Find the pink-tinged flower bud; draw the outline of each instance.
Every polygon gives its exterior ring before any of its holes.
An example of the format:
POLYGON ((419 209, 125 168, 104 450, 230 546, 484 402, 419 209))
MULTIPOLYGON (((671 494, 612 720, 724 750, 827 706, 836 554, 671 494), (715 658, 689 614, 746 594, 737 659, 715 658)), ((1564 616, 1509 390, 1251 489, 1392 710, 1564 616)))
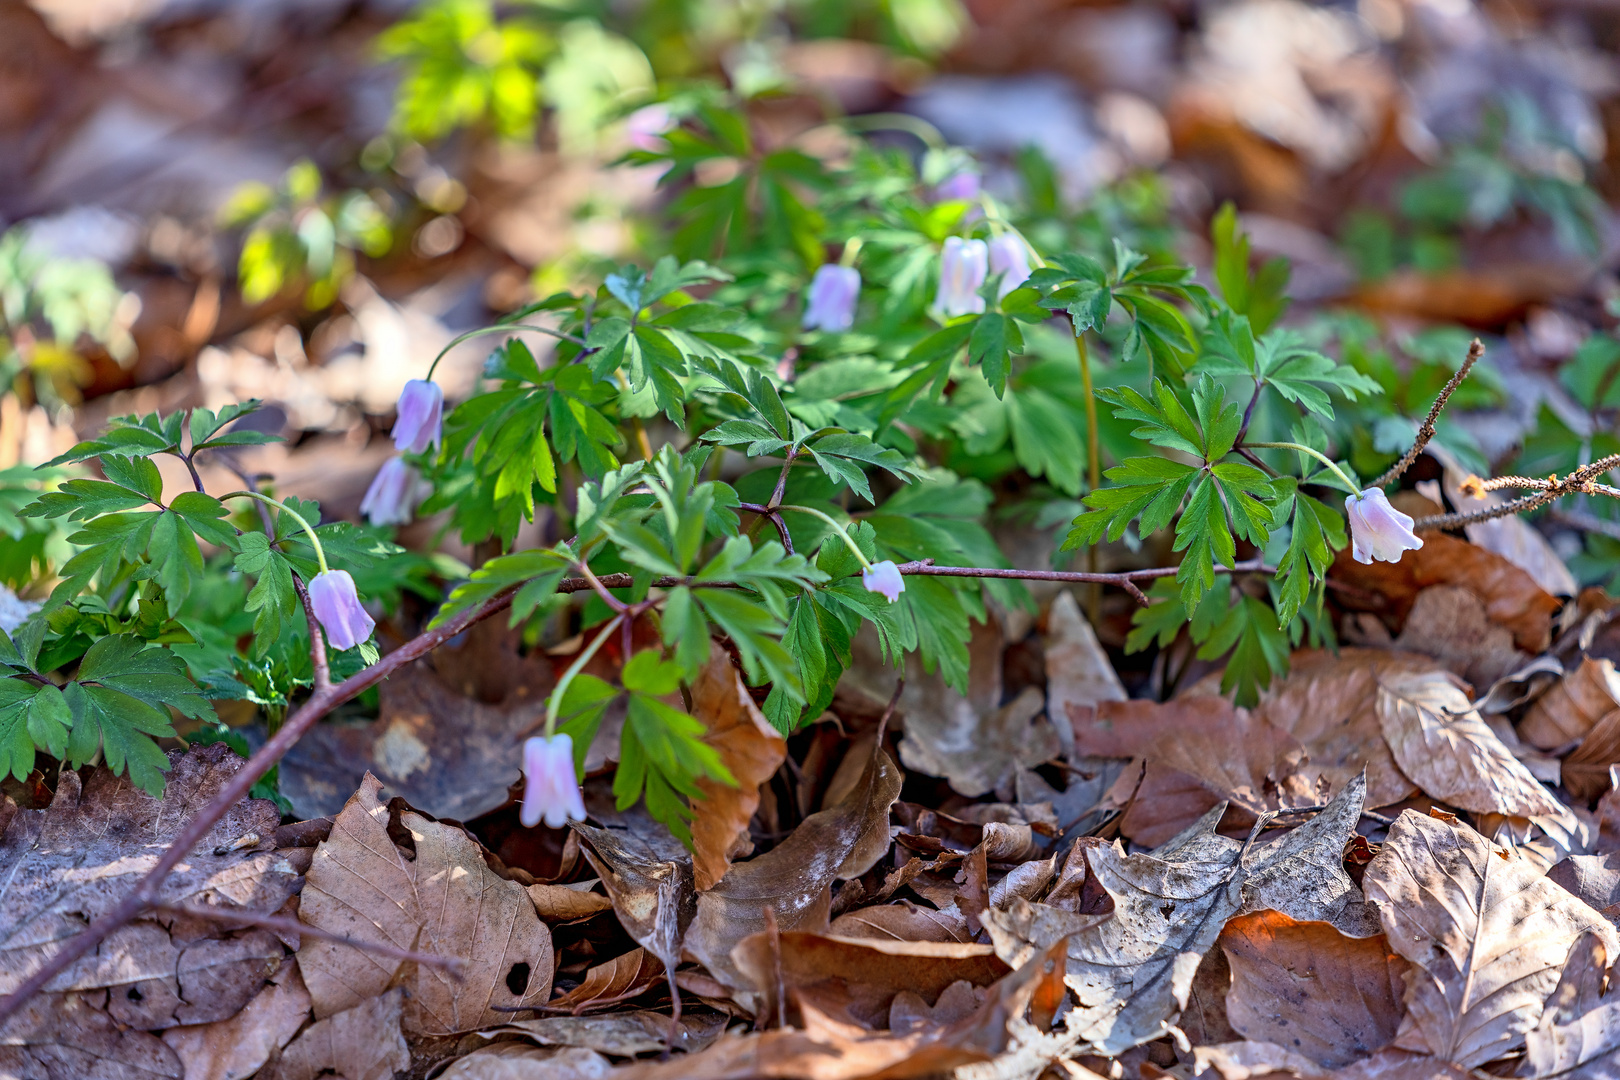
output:
POLYGON ((543 820, 549 828, 559 828, 570 820, 584 821, 586 815, 575 768, 571 737, 566 734, 557 734, 551 737, 536 736, 525 740, 523 751, 525 782, 519 817, 522 826, 532 828, 543 820))
POLYGON ((667 106, 660 104, 652 104, 635 111, 626 118, 626 133, 629 141, 634 148, 650 152, 657 152, 666 148, 667 142, 661 137, 675 126, 675 119, 667 106))
POLYGON ((421 453, 431 446, 440 446, 443 405, 443 393, 433 381, 412 379, 405 384, 397 404, 397 417, 391 436, 397 449, 403 452, 421 453))
POLYGON ((341 651, 350 649, 370 639, 375 623, 360 604, 355 584, 349 573, 342 570, 328 570, 318 574, 309 582, 308 589, 312 608, 331 646, 341 651))
POLYGON ((892 605, 905 590, 904 580, 896 564, 891 560, 885 560, 874 564, 863 571, 862 579, 864 587, 869 591, 883 595, 892 605))
POLYGON ((809 286, 803 324, 805 330, 819 329, 830 332, 846 332, 853 324, 861 283, 860 273, 852 267, 823 264, 816 272, 809 286))
POLYGON ((970 200, 976 198, 981 190, 981 178, 978 172, 967 170, 954 174, 937 185, 932 192, 937 201, 949 201, 970 200))
POLYGON ((977 294, 987 278, 987 245, 981 239, 964 240, 958 237, 948 237, 945 242, 941 258, 939 287, 935 303, 936 307, 948 318, 971 313, 982 313, 985 309, 985 299, 977 294))
POLYGON ((1022 285, 1030 276, 1031 272, 1028 259, 1028 251, 1022 239, 1012 234, 1004 234, 989 241, 989 267, 992 275, 1001 274, 998 290, 998 299, 1003 298, 1022 285))
POLYGON ((1369 565, 1375 560, 1399 562, 1404 551, 1421 549, 1423 542, 1412 530, 1414 519, 1393 507, 1382 490, 1374 488, 1346 498, 1345 503, 1351 529, 1354 560, 1369 565))
POLYGON ((360 505, 360 512, 373 526, 404 525, 411 522, 419 498, 420 478, 418 472, 398 456, 389 459, 379 470, 365 494, 360 505))

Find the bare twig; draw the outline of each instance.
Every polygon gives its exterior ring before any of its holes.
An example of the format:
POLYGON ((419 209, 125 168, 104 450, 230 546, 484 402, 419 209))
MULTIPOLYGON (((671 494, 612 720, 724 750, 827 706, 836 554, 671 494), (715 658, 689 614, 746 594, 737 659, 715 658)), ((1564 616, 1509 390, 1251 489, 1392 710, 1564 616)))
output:
POLYGON ((310 648, 314 682, 314 690, 317 692, 330 686, 330 672, 327 653, 322 629, 313 611, 312 602, 304 582, 294 573, 292 581, 305 613, 311 641, 310 648))
POLYGON ((1437 396, 1427 416, 1420 426, 1413 445, 1390 469, 1370 483, 1369 487, 1374 489, 1381 488, 1401 476, 1422 452, 1435 433, 1435 422, 1451 396, 1476 363, 1484 354, 1484 346, 1477 337, 1470 344, 1467 355, 1463 363, 1437 396))
MULTIPOLYGON (((774 508, 774 503, 762 504, 742 502, 736 505, 738 509, 763 516, 775 527, 786 551, 790 555, 794 553, 794 548, 791 535, 780 512, 774 508)), ((778 499, 780 492, 779 484, 778 493, 773 499, 778 499)))
POLYGON ((1464 491, 1471 487, 1481 492, 1493 490, 1493 486, 1531 488, 1535 493, 1479 510, 1426 517, 1414 521, 1414 530, 1430 531, 1456 528, 1474 523, 1531 511, 1569 494, 1595 494, 1607 486, 1594 483, 1594 479, 1620 464, 1620 455, 1612 455, 1581 467, 1562 478, 1552 476, 1542 480, 1523 477, 1503 477, 1496 481, 1483 481, 1473 477, 1464 483, 1464 491))
POLYGON ((161 904, 152 904, 154 911, 259 927, 287 934, 297 934, 378 954, 446 969, 459 978, 466 964, 460 958, 402 949, 387 943, 361 940, 329 932, 293 919, 224 908, 161 904))

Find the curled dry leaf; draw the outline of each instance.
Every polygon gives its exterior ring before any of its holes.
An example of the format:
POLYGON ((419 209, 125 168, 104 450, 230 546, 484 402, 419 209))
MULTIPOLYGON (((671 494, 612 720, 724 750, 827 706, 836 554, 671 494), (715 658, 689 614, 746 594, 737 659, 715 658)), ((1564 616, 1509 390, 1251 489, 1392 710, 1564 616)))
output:
POLYGON ((1325 922, 1297 921, 1277 912, 1261 912, 1232 919, 1218 940, 1231 968, 1232 984, 1226 1000, 1230 1025, 1248 1039, 1274 1043, 1327 1068, 1338 1068, 1384 1048, 1395 1038, 1404 1010, 1402 977, 1408 963, 1392 953, 1384 936, 1350 939, 1325 922))
POLYGON ((1620 1066, 1620 993, 1615 993, 1609 967, 1610 949, 1597 934, 1583 934, 1572 947, 1554 992, 1548 999, 1537 1027, 1526 1033, 1526 1061, 1520 1075, 1542 1079, 1561 1075, 1576 1080, 1597 1080, 1615 1075, 1620 1066))
POLYGON ((1094 630, 1083 614, 1071 590, 1062 590, 1053 600, 1048 617, 1048 631, 1045 643, 1045 666, 1047 678, 1047 715, 1051 720, 1066 753, 1074 750, 1070 708, 1094 706, 1103 701, 1124 701, 1128 697, 1106 653, 1099 643, 1094 630))
POLYGON ((547 1009, 580 1013, 611 1006, 649 988, 664 979, 665 965, 643 948, 638 948, 613 959, 589 968, 578 986, 548 1002, 547 1009))
POLYGON ((1611 766, 1620 762, 1620 709, 1614 709, 1605 714, 1586 734, 1579 746, 1563 760, 1560 775, 1564 786, 1575 799, 1584 804, 1604 794, 1611 786, 1609 771, 1611 766))
POLYGON ((746 845, 748 825, 759 804, 759 788, 778 770, 786 755, 786 742, 758 710, 726 652, 713 645, 709 661, 692 686, 691 714, 705 725, 704 742, 714 748, 737 783, 733 786, 702 777, 697 782, 703 798, 693 801, 691 826, 693 871, 697 890, 704 892, 724 876, 739 843, 746 845))
POLYGON ((726 1028, 726 1016, 711 1013, 698 1015, 686 1014, 672 1027, 670 1015, 646 1010, 636 1010, 595 1016, 557 1017, 511 1022, 486 1030, 485 1035, 517 1034, 545 1046, 578 1047, 617 1057, 631 1057, 668 1048, 673 1033, 673 1049, 696 1053, 709 1046, 726 1028))
POLYGON ((1419 592, 1433 585, 1457 585, 1473 591, 1484 603, 1489 619, 1511 631, 1517 648, 1534 656, 1546 650, 1550 642, 1552 616, 1562 607, 1559 599, 1542 589, 1530 575, 1500 555, 1479 546, 1441 533, 1426 533, 1421 549, 1405 552, 1398 563, 1375 562, 1368 566, 1353 561, 1349 548, 1339 553, 1330 571, 1331 577, 1362 592, 1378 594, 1371 604, 1363 604, 1356 593, 1346 590, 1339 598, 1346 607, 1375 610, 1404 622, 1419 592))
POLYGON ((1607 714, 1620 707, 1620 674, 1611 660, 1584 657, 1576 670, 1567 673, 1533 704, 1518 725, 1520 739, 1539 749, 1550 751, 1559 749, 1582 738, 1607 714))
MULTIPOLYGON (((172 754, 164 798, 158 800, 99 766, 82 785, 78 772, 62 769, 55 794, 46 810, 15 810, 0 839, 0 995, 15 988, 54 953, 57 945, 115 906, 162 851, 243 765, 242 760, 221 743, 172 754)), ((106 1006, 119 1023, 145 1030, 216 1021, 233 1015, 260 991, 286 954, 280 943, 264 930, 233 930, 229 926, 163 915, 143 918, 120 929, 48 985, 47 991, 113 989, 106 1006)), ((272 802, 246 799, 231 809, 162 885, 156 901, 170 905, 217 906, 266 915, 279 909, 298 888, 299 874, 286 857, 269 848, 280 819, 272 802)))
POLYGON ((282 1052, 280 1058, 258 1074, 264 1080, 312 1080, 335 1075, 350 1080, 392 1080, 396 1072, 410 1067, 410 1055, 401 1031, 404 990, 397 987, 312 1024, 282 1052))
POLYGON ((1469 828, 1407 810, 1397 820, 1362 880, 1369 900, 1376 902, 1390 945, 1413 964, 1406 994, 1407 1013, 1394 1045, 1470 1068, 1495 1059, 1517 1048, 1537 1022, 1572 944, 1583 932, 1594 931, 1611 951, 1617 944, 1615 933, 1598 913, 1540 875, 1530 863, 1496 847, 1469 828))
POLYGON ((1016 899, 1005 912, 988 911, 984 918, 1000 957, 1016 968, 1063 936, 1069 939, 1066 982, 1079 1001, 1068 1022, 1071 1032, 1098 1053, 1109 1055, 1165 1035, 1178 1012, 1187 1006, 1194 973, 1228 919, 1242 907, 1240 844, 1214 833, 1225 807, 1216 807, 1189 830, 1151 854, 1126 855, 1117 844, 1084 847, 1085 864, 1114 903, 1113 915, 1077 915, 1056 907, 1016 899))
POLYGON ((318 1018, 355 1008, 402 979, 412 992, 405 1006, 404 1026, 411 1033, 443 1035, 469 1031, 506 1018, 494 1008, 544 1002, 549 995, 554 963, 550 936, 521 885, 491 872, 477 843, 461 830, 405 811, 399 820, 415 842, 415 858, 408 857, 388 836, 389 808, 377 801, 381 783, 368 774, 333 826, 330 838, 318 847, 301 898, 299 915, 302 922, 338 935, 461 959, 459 973, 407 962, 355 947, 306 937, 297 955, 318 1018))
POLYGON ((766 909, 770 909, 780 930, 820 929, 826 926, 832 881, 857 877, 869 870, 890 848, 889 811, 901 791, 901 773, 876 743, 859 780, 839 804, 807 817, 784 841, 765 855, 733 865, 723 880, 697 899, 697 916, 686 936, 685 947, 725 984, 745 989, 752 984, 732 960, 731 951, 743 938, 766 929, 766 909))
POLYGON ((1384 736, 1400 768, 1430 797, 1470 811, 1529 818, 1560 815, 1564 809, 1490 729, 1455 683, 1444 673, 1387 676, 1380 681, 1378 712, 1384 736))
POLYGON ((526 890, 540 918, 548 923, 566 922, 588 917, 599 912, 611 909, 612 901, 602 894, 563 885, 541 884, 526 885, 526 890))
POLYGON ((311 1001, 295 962, 283 965, 269 984, 236 1015, 210 1024, 167 1029, 161 1037, 183 1063, 186 1080, 234 1080, 251 1075, 294 1037, 310 1015, 311 1001))
POLYGON ((633 939, 663 964, 666 971, 674 971, 679 962, 682 940, 695 913, 692 862, 665 828, 647 829, 648 836, 622 829, 600 829, 575 823, 572 827, 591 847, 586 854, 601 877, 620 922, 633 939))

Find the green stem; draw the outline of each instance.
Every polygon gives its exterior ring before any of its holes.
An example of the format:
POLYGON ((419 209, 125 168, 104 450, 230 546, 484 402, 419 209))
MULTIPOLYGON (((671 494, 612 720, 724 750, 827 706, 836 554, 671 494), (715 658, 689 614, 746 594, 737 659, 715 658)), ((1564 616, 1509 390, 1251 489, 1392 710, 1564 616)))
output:
POLYGON ((914 135, 932 149, 943 149, 949 144, 937 127, 918 117, 901 113, 877 113, 858 116, 845 117, 841 122, 849 129, 859 131, 885 130, 902 131, 914 135))
POLYGON ((314 529, 304 517, 283 503, 258 492, 250 491, 239 491, 222 496, 221 500, 239 497, 246 497, 258 500, 270 506, 278 508, 293 518, 306 534, 315 552, 322 573, 327 573, 329 569, 323 548, 314 529))
POLYGON ((528 324, 497 324, 468 331, 454 338, 436 355, 429 368, 425 378, 430 382, 439 362, 456 346, 475 337, 524 330, 545 334, 585 347, 585 341, 581 338, 547 327, 528 324))
POLYGON ((1253 442, 1245 444, 1246 448, 1289 449, 1308 455, 1318 460, 1343 481, 1353 494, 1359 494, 1362 490, 1360 484, 1349 476, 1333 461, 1322 453, 1308 446, 1291 442, 1253 442))
POLYGON ((787 504, 776 506, 777 511, 791 511, 805 513, 819 518, 829 525, 848 547, 865 569, 871 569, 872 565, 854 541, 847 533, 844 526, 828 515, 821 511, 810 507, 787 504))
POLYGON ((571 682, 610 637, 624 617, 622 613, 613 618, 590 643, 583 648, 580 654, 565 672, 555 688, 548 703, 544 731, 546 739, 553 737, 561 703, 571 682))

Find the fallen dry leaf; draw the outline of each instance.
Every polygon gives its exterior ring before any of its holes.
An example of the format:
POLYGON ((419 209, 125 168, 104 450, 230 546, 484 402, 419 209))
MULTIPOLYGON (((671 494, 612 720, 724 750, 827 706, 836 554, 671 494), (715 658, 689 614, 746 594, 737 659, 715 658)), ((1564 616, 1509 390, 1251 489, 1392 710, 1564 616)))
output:
POLYGON ((1268 1076, 1293 1076, 1309 1078, 1323 1078, 1328 1074, 1305 1055, 1279 1044, 1252 1040, 1194 1047, 1193 1054, 1197 1075, 1212 1070, 1224 1080, 1247 1080, 1268 1076))
POLYGON ((393 1080, 395 1072, 409 1067, 410 1055, 401 1031, 404 990, 396 987, 312 1024, 283 1050, 279 1058, 258 1074, 263 1080, 314 1080, 333 1075, 350 1080, 393 1080))
POLYGON ((1514 1050, 1539 1020, 1543 1005, 1577 936, 1595 930, 1610 950, 1616 946, 1616 934, 1598 913, 1540 875, 1530 863, 1500 850, 1469 828, 1404 810, 1362 880, 1369 900, 1377 904, 1390 945, 1412 963, 1406 995, 1407 1014, 1393 1046, 1449 1061, 1469 1069, 1514 1050))
POLYGON ((1218 940, 1230 966, 1233 984, 1225 1002, 1231 1026, 1248 1039, 1278 1044, 1325 1068, 1339 1068, 1385 1047, 1395 1038, 1404 1010, 1402 1001, 1405 960, 1391 953, 1385 936, 1350 939, 1325 922, 1297 921, 1275 911, 1234 917, 1218 940))
MULTIPOLYGON (((489 1029, 485 1035, 518 1034, 545 1046, 578 1047, 617 1057, 629 1057, 665 1049, 672 1033, 671 1016, 645 1009, 594 1016, 557 1017, 511 1022, 489 1029)), ((727 1017, 713 1013, 695 1014, 687 1013, 675 1024, 673 1049, 696 1053, 711 1045, 725 1030, 727 1017)))
POLYGON ((174 1051, 184 1066, 185 1080, 235 1080, 252 1075, 277 1051, 288 1044, 310 1016, 311 1001, 295 962, 282 965, 268 985, 239 1012, 230 1018, 205 1025, 171 1028, 161 1034, 164 1042, 174 1051))
POLYGON ((1244 913, 1273 909, 1300 921, 1318 920, 1332 924, 1341 932, 1353 938, 1370 937, 1382 931, 1376 910, 1364 902, 1361 892, 1343 868, 1344 845, 1353 837, 1363 809, 1366 778, 1360 775, 1338 793, 1326 808, 1273 842, 1253 845, 1242 857, 1244 913))
POLYGON ((1466 696, 1446 674, 1438 673, 1384 676, 1379 685, 1378 712, 1384 736, 1399 767, 1430 797, 1472 811, 1531 818, 1562 813, 1563 807, 1508 750, 1472 706, 1466 696))
POLYGON ((1094 706, 1103 701, 1123 701, 1128 697, 1105 651, 1101 646, 1092 627, 1083 615, 1072 591, 1065 589, 1057 594, 1050 607, 1045 645, 1045 667, 1047 679, 1047 713, 1066 753, 1073 753, 1073 740, 1070 707, 1094 706))
POLYGON ((549 923, 565 922, 588 917, 599 912, 611 909, 612 903, 609 898, 601 894, 563 885, 534 884, 526 886, 526 890, 540 918, 549 923))
POLYGON ((904 900, 897 903, 871 906, 841 915, 830 923, 829 933, 846 938, 923 942, 970 942, 972 937, 960 912, 953 909, 944 911, 928 908, 904 900))
POLYGON ((1602 855, 1571 855, 1548 869, 1547 878, 1613 920, 1620 914, 1620 908, 1613 912, 1606 910, 1620 903, 1620 851, 1612 851, 1602 855))
POLYGON ((1576 1080, 1597 1080, 1614 1075, 1620 1066, 1620 994, 1615 993, 1609 969, 1609 948, 1599 935, 1585 933, 1572 945, 1557 986, 1547 1001, 1537 1026, 1526 1033, 1526 1061, 1520 1075, 1538 1078, 1566 1076, 1576 1080))
POLYGON ((702 777, 696 782, 703 798, 693 801, 691 826, 693 873, 698 891, 708 890, 723 877, 740 842, 746 846, 748 825, 759 805, 759 788, 779 769, 786 755, 786 742, 755 705, 726 651, 712 644, 710 660, 691 687, 691 714, 705 726, 704 742, 715 749, 737 783, 733 786, 702 777))
POLYGON ((1576 670, 1567 673, 1534 702, 1518 725, 1520 739, 1539 749, 1550 751, 1559 749, 1582 738, 1607 714, 1620 707, 1620 674, 1611 660, 1584 656, 1576 670))
POLYGON ((185 1072, 178 1056, 156 1036, 122 1026, 91 1000, 104 994, 71 993, 34 996, 0 1027, 0 1077, 25 1079, 66 1080, 83 1077, 89 1080, 119 1080, 127 1076, 144 1080, 181 1080, 185 1072))
POLYGON ((1607 792, 1611 786, 1609 770, 1612 765, 1620 764, 1620 708, 1608 712, 1594 724, 1572 753, 1563 759, 1559 776, 1564 786, 1579 803, 1585 804, 1607 792))
POLYGON ((460 830, 405 811, 399 820, 415 842, 414 859, 398 848, 388 834, 389 809, 377 800, 381 784, 369 774, 333 825, 331 837, 317 848, 301 898, 299 919, 312 926, 361 941, 375 941, 463 960, 459 977, 444 969, 414 964, 402 974, 405 961, 346 945, 306 937, 299 951, 299 963, 319 1019, 359 1006, 403 978, 412 991, 404 1012, 405 1031, 441 1035, 473 1030, 506 1018, 493 1007, 546 1002, 554 965, 550 935, 521 885, 493 874, 476 843, 460 830))
MULTIPOLYGON (((1578 583, 1542 533, 1528 521, 1516 514, 1488 520, 1472 522, 1464 526, 1464 532, 1470 542, 1502 556, 1528 573, 1542 589, 1556 596, 1574 596, 1579 590, 1578 583)), ((1486 492, 1479 498, 1463 494, 1462 483, 1472 473, 1447 448, 1431 442, 1424 452, 1441 462, 1446 493, 1453 505, 1464 511, 1477 510, 1507 502, 1508 496, 1501 492, 1486 492)))
MULTIPOLYGON (((156 799, 98 766, 82 784, 76 771, 62 769, 53 799, 45 810, 15 810, 0 835, 0 991, 10 992, 55 953, 56 944, 115 906, 176 836, 244 764, 222 743, 170 754, 171 766, 163 799, 156 799)), ((266 931, 181 918, 153 913, 122 928, 48 984, 47 991, 111 989, 106 1008, 119 1023, 145 1030, 222 1020, 242 1009, 276 971, 286 950, 266 931)), ((279 909, 298 888, 299 875, 286 857, 271 849, 280 817, 269 800, 245 800, 231 809, 162 885, 156 901, 169 905, 216 906, 267 915, 279 909)))
POLYGON ((666 971, 673 972, 679 963, 681 944, 696 911, 690 858, 663 826, 644 827, 640 833, 624 829, 601 829, 576 823, 571 827, 591 846, 586 855, 600 875, 620 923, 634 940, 662 963, 666 971))
POLYGON ((1005 912, 989 911, 984 918, 1000 957, 1016 968, 1066 935, 1070 940, 1065 981, 1079 1000, 1068 1021, 1070 1031, 1098 1053, 1112 1054, 1165 1035, 1178 1012, 1186 1007, 1195 971, 1225 924, 1242 906, 1240 853, 1243 845, 1213 832, 1224 808, 1216 808, 1180 837, 1150 854, 1126 855, 1117 844, 1082 848, 1086 865, 1114 903, 1112 915, 1081 915, 1016 899, 1005 912))
POLYGON ((573 1047, 556 1049, 538 1048, 522 1042, 507 1041, 495 1043, 458 1059, 439 1076, 439 1080, 599 1080, 612 1070, 612 1064, 595 1050, 573 1047))
POLYGON ((1516 648, 1513 635, 1507 628, 1490 620, 1483 601, 1470 589, 1457 585, 1435 585, 1422 590, 1417 594, 1400 635, 1393 642, 1396 648, 1430 656, 1474 685, 1487 686, 1524 666, 1530 657, 1516 648))
POLYGON ((1543 590, 1530 575, 1500 555, 1474 544, 1440 533, 1426 533, 1422 548, 1405 552, 1398 563, 1376 562, 1368 566, 1354 561, 1348 548, 1340 552, 1329 572, 1334 579, 1363 592, 1379 594, 1386 604, 1369 606, 1348 590, 1340 595, 1341 603, 1353 609, 1378 611, 1403 622, 1421 590, 1437 584, 1464 586, 1480 597, 1491 620, 1511 631, 1518 649, 1536 656, 1550 644, 1551 620, 1562 604, 1556 597, 1543 590))
POLYGON ((838 805, 809 816, 779 845, 758 858, 733 865, 723 880, 697 899, 697 916, 686 936, 685 947, 725 984, 745 989, 752 984, 731 959, 732 948, 744 938, 766 929, 766 909, 770 910, 781 931, 826 927, 832 881, 861 876, 890 849, 889 812, 901 789, 902 775, 884 751, 875 743, 859 781, 838 805))
POLYGON ((601 964, 589 968, 578 986, 546 1003, 552 1010, 570 1010, 578 1014, 616 1004, 665 979, 664 964, 641 947, 601 964))

